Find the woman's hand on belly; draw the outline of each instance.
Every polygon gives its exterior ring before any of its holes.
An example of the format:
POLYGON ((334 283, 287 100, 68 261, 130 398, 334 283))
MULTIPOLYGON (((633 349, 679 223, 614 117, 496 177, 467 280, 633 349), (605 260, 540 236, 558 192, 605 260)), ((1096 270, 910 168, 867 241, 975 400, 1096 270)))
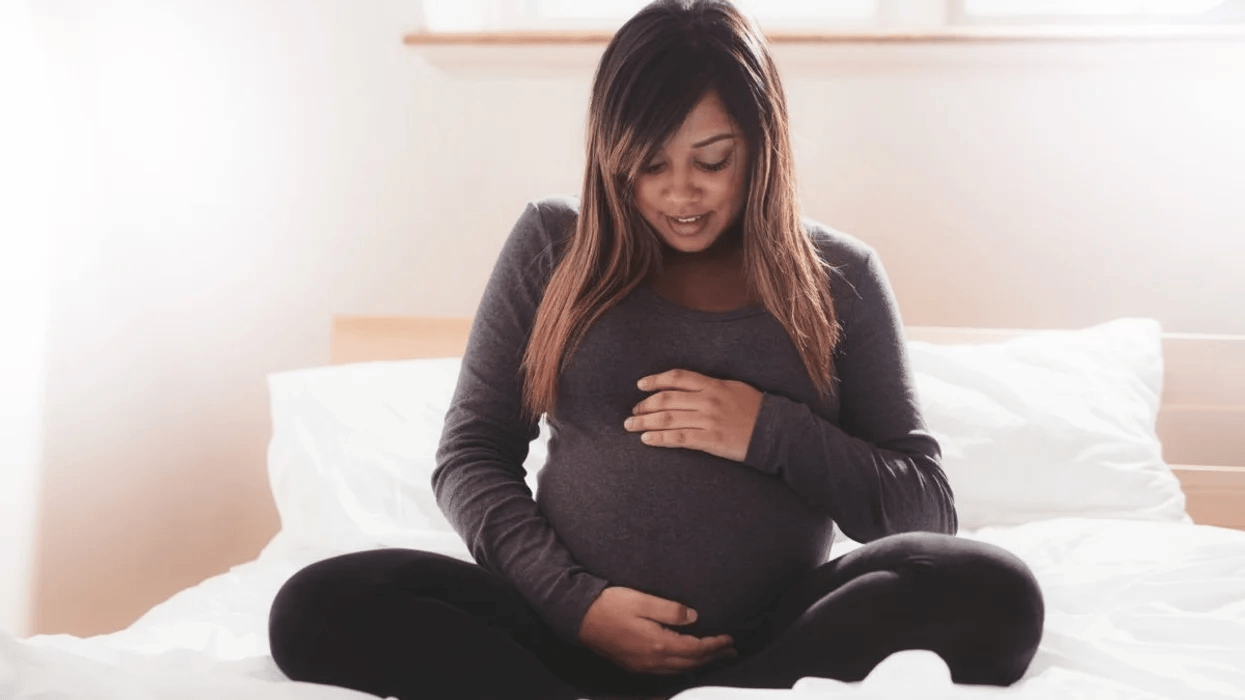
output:
POLYGON ((658 391, 634 406, 633 415, 624 422, 624 429, 633 432, 641 432, 645 444, 658 447, 677 447, 694 449, 739 462, 745 459, 763 397, 763 393, 745 382, 718 379, 684 369, 675 369, 641 378, 637 385, 642 391, 658 391))
POLYGON ((681 634, 666 628, 662 624, 679 625, 695 622, 694 612, 682 604, 621 586, 612 586, 605 589, 586 612, 579 631, 580 643, 629 672, 665 675, 674 675, 703 665, 720 658, 734 656, 733 639, 728 635, 703 638, 681 634))

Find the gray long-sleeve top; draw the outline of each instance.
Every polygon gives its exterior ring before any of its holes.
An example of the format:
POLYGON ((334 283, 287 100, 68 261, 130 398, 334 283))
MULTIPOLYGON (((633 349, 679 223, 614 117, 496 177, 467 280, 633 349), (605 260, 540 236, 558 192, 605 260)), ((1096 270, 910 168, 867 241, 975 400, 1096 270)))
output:
POLYGON ((689 309, 662 298, 645 282, 596 321, 558 380, 558 406, 549 419, 548 460, 538 475, 535 499, 525 482, 524 461, 540 424, 522 420, 520 362, 542 294, 568 237, 574 233, 577 198, 546 198, 529 205, 511 232, 491 273, 470 333, 454 398, 447 414, 431 483, 438 503, 480 566, 509 580, 558 635, 576 644, 584 613, 606 586, 624 586, 687 604, 698 612, 698 621, 677 629, 698 636, 746 633, 766 606, 798 577, 827 560, 835 521, 847 536, 862 543, 905 531, 957 532, 957 520, 938 445, 923 423, 908 363, 897 306, 877 254, 865 243, 805 218, 804 226, 823 258, 836 267, 830 286, 844 335, 833 357, 835 391, 822 401, 784 327, 760 305, 720 313, 689 309), (638 378, 675 368, 746 382, 764 394, 745 459, 742 463, 690 449, 649 446, 622 424, 647 393, 636 388, 638 378))

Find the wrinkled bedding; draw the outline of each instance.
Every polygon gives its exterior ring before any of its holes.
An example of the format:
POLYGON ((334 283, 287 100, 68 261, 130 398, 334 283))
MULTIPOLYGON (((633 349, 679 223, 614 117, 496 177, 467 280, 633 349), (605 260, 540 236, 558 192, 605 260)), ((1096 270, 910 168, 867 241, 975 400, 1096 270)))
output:
MULTIPOLYGON (((1043 587, 1047 605, 1045 636, 1025 678, 1008 688, 951 685, 945 665, 930 651, 903 651, 883 661, 865 681, 850 684, 807 676, 790 689, 757 690, 710 687, 690 689, 676 696, 680 700, 776 700, 818 698, 1172 698, 1181 700, 1245 698, 1245 532, 1190 524, 1080 518, 1060 518, 960 532, 960 536, 991 542, 1013 551, 1031 566, 1043 587)), ((123 631, 85 639, 64 635, 44 635, 22 640, 0 635, 0 698, 112 700, 239 698, 246 700, 348 700, 373 696, 344 689, 287 681, 267 653, 266 623, 269 604, 282 583, 303 565, 340 552, 299 547, 279 533, 256 559, 173 595, 123 631)), ((471 560, 460 540, 450 532, 415 532, 402 544, 471 560)), ((859 544, 839 539, 831 556, 839 556, 859 544)))

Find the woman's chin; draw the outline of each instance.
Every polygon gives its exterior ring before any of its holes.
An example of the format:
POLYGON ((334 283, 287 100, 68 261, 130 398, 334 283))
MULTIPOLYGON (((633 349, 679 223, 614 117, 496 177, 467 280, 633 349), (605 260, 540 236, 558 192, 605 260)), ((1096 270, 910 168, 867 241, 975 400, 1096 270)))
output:
POLYGON ((721 232, 705 232, 707 233, 688 236, 679 236, 668 234, 662 235, 662 240, 668 250, 678 254, 694 254, 706 252, 719 240, 721 232))

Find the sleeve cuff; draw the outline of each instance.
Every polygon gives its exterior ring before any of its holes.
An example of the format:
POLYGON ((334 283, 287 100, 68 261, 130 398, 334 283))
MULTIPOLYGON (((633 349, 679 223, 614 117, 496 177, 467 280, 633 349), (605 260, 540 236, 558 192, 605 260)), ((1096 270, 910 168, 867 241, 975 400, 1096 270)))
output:
POLYGON ((611 585, 609 581, 587 574, 580 574, 576 578, 572 589, 556 601, 545 613, 546 621, 554 632, 570 643, 582 646, 579 640, 579 630, 586 613, 604 589, 611 585))
POLYGON ((783 466, 784 436, 782 415, 784 398, 770 393, 763 393, 761 404, 743 463, 756 470, 766 474, 777 475, 783 466))

